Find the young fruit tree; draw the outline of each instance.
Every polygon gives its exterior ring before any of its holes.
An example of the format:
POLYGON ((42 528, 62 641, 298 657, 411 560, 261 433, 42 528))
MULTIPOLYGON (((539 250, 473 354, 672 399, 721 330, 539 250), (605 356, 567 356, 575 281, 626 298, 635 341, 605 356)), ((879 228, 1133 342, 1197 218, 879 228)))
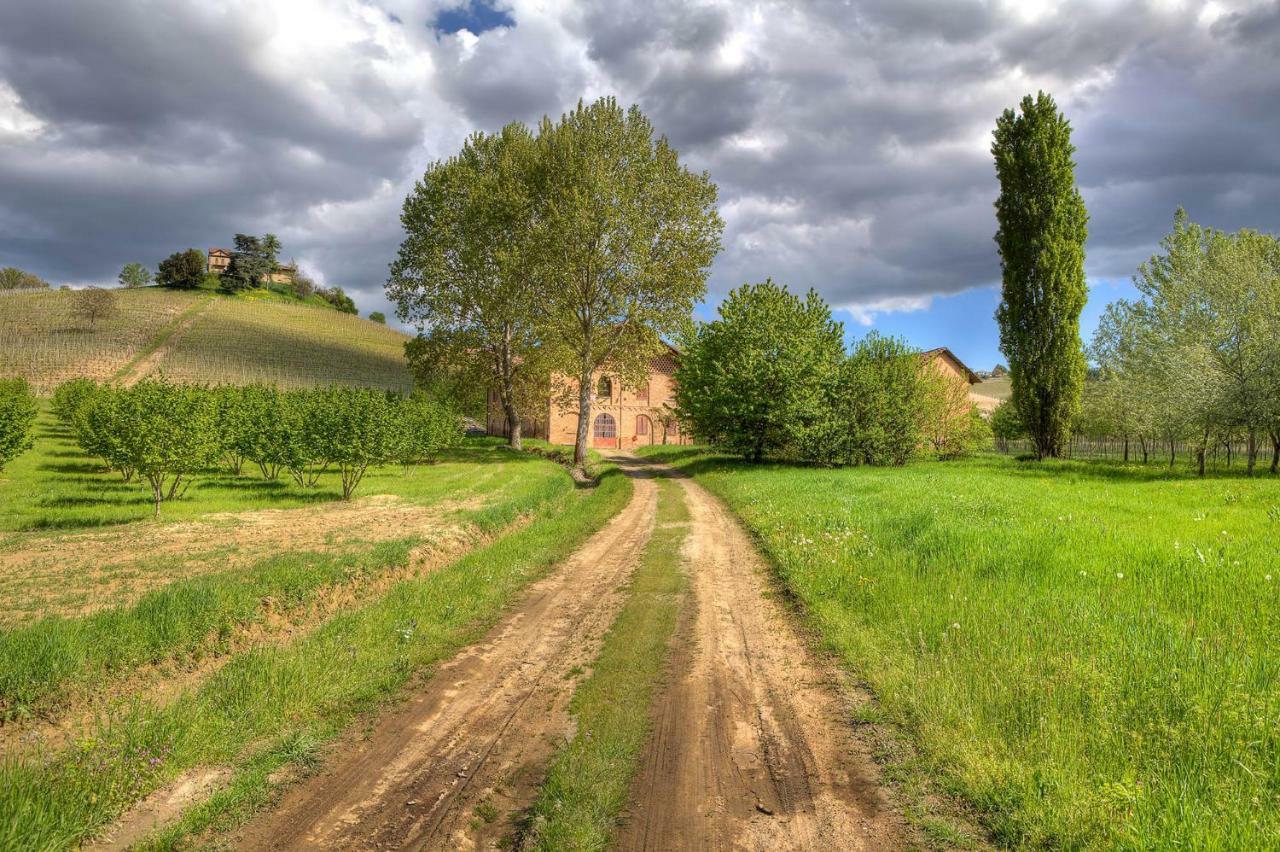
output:
POLYGON ((677 153, 663 136, 655 139, 652 125, 636 106, 624 111, 612 97, 586 105, 581 103, 556 124, 544 118, 537 141, 537 207, 534 234, 539 286, 538 303, 543 341, 557 368, 576 378, 578 420, 573 463, 585 464, 596 371, 606 366, 627 384, 638 383, 650 359, 660 352, 662 337, 675 335, 689 320, 693 305, 704 293, 708 268, 720 248, 723 223, 716 209, 716 188, 706 173, 693 173, 680 164, 677 153))
POLYGON ((337 466, 341 475, 342 500, 350 500, 370 466, 382 465, 395 460, 400 443, 400 421, 396 406, 383 391, 330 386, 308 392, 304 431, 307 440, 327 463, 337 466))
POLYGON ((1007 109, 997 121, 992 149, 1001 192, 995 205, 998 225, 996 236, 1002 266, 1002 300, 996 315, 1000 327, 1001 350, 1009 360, 1013 403, 1032 440, 1037 458, 1061 456, 1068 440, 1073 419, 1079 407, 1086 367, 1078 322, 1088 294, 1083 267, 1088 215, 1075 184, 1071 127, 1050 96, 1042 92, 1034 99, 1027 95, 1020 104, 1020 114, 1007 109))
POLYGON ((0 470, 4 469, 7 464, 32 446, 32 428, 37 412, 36 398, 26 380, 22 378, 0 379, 0 470))
POLYGON ((184 494, 192 475, 216 461, 221 448, 217 433, 217 407, 214 395, 203 387, 172 384, 163 380, 144 380, 129 388, 105 390, 95 395, 87 416, 95 431, 111 437, 104 450, 113 466, 133 471, 150 488, 157 517, 163 502, 179 498, 184 494))
POLYGON ((801 443, 813 443, 809 434, 826 421, 830 412, 829 390, 833 387, 844 356, 842 326, 832 319, 828 305, 811 289, 804 300, 772 281, 736 288, 719 307, 719 319, 700 325, 686 345, 676 373, 676 400, 678 410, 698 439, 758 463, 767 455, 791 452, 801 443))
POLYGON ((431 387, 494 388, 507 421, 509 446, 521 449, 521 415, 543 389, 536 323, 539 288, 533 274, 530 237, 534 220, 534 173, 537 149, 527 127, 514 122, 493 135, 478 133, 468 139, 459 155, 431 166, 405 201, 401 218, 405 234, 385 289, 401 320, 415 324, 419 335, 406 347, 409 359, 422 384, 431 387))

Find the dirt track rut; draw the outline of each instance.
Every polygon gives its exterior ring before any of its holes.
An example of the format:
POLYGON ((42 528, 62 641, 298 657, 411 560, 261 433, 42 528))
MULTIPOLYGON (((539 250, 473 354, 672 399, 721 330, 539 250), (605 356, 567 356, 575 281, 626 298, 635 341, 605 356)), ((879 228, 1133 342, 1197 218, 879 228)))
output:
POLYGON ((376 725, 370 737, 341 750, 326 768, 289 792, 277 809, 249 825, 240 839, 244 849, 462 849, 491 848, 515 830, 510 817, 531 805, 549 759, 570 730, 569 701, 573 692, 575 668, 588 667, 622 602, 622 590, 652 530, 657 489, 651 479, 639 477, 630 504, 551 575, 534 584, 519 605, 478 644, 468 648, 438 670, 423 690, 376 725))
POLYGON ((902 823, 880 783, 878 769, 850 723, 849 702, 837 689, 835 673, 813 659, 782 606, 769 593, 762 560, 738 522, 717 499, 690 479, 682 482, 693 519, 686 547, 695 606, 679 637, 672 666, 673 679, 654 707, 654 728, 635 784, 618 847, 625 850, 830 850, 889 849, 902 846, 902 823))

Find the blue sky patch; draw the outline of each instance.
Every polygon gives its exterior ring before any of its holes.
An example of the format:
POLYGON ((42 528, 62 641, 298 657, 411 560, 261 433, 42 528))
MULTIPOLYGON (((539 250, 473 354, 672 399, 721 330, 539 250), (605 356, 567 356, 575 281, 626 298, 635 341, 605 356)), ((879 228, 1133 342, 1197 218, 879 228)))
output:
POLYGON ((508 11, 494 7, 493 3, 486 0, 470 0, 458 7, 440 12, 432 25, 439 33, 452 34, 465 29, 476 35, 500 27, 515 27, 515 20, 508 11))

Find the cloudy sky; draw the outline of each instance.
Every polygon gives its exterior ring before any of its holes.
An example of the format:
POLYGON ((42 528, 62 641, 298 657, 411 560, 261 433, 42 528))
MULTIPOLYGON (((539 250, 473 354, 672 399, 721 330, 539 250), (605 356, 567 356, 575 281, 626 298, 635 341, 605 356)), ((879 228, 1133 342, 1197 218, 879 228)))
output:
POLYGON ((875 0, 839 2, 627 2, 356 0, 4 0, 0 5, 0 264, 24 267, 56 283, 108 282, 128 260, 153 264, 175 249, 228 244, 233 232, 278 232, 289 255, 321 281, 346 287, 364 312, 386 306, 381 287, 399 239, 398 210, 406 192, 428 163, 455 151, 469 131, 561 113, 580 99, 609 94, 642 107, 691 165, 709 170, 720 189, 726 244, 712 271, 707 312, 730 287, 770 276, 795 288, 815 287, 837 306, 853 335, 870 324, 924 346, 949 345, 979 368, 999 358, 992 312, 997 301, 990 132, 999 111, 1040 88, 1052 92, 1075 126, 1079 178, 1091 216, 1087 265, 1092 291, 1086 326, 1109 300, 1125 293, 1134 267, 1152 252, 1180 204, 1199 222, 1280 231, 1280 2, 1054 2, 1050 0, 875 0))

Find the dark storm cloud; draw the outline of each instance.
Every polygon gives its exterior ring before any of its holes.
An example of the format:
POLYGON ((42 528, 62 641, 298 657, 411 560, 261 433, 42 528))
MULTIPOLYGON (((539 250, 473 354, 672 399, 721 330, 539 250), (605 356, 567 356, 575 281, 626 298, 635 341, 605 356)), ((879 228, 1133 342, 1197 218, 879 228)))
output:
POLYGON ((235 230, 275 230, 316 275, 354 289, 362 308, 381 307, 380 286, 399 239, 397 213, 404 194, 429 161, 453 153, 469 130, 558 114, 581 98, 609 94, 640 105, 694 167, 708 169, 717 182, 728 231, 712 280, 713 293, 770 275, 796 287, 816 286, 835 303, 863 309, 900 308, 997 280, 989 133, 999 112, 1040 88, 1053 92, 1076 128, 1078 175, 1091 215, 1088 270, 1093 277, 1124 278, 1154 249, 1178 205, 1213 226, 1280 230, 1280 3, 1075 2, 1037 6, 1014 2, 881 0, 746 4, 732 2, 574 3, 383 0, 378 5, 321 0, 140 3, 33 2, 0 4, 0 263, 25 266, 54 280, 107 281, 126 260, 155 261, 175 248, 223 243, 235 230), (479 8, 497 25, 452 26, 479 8))

